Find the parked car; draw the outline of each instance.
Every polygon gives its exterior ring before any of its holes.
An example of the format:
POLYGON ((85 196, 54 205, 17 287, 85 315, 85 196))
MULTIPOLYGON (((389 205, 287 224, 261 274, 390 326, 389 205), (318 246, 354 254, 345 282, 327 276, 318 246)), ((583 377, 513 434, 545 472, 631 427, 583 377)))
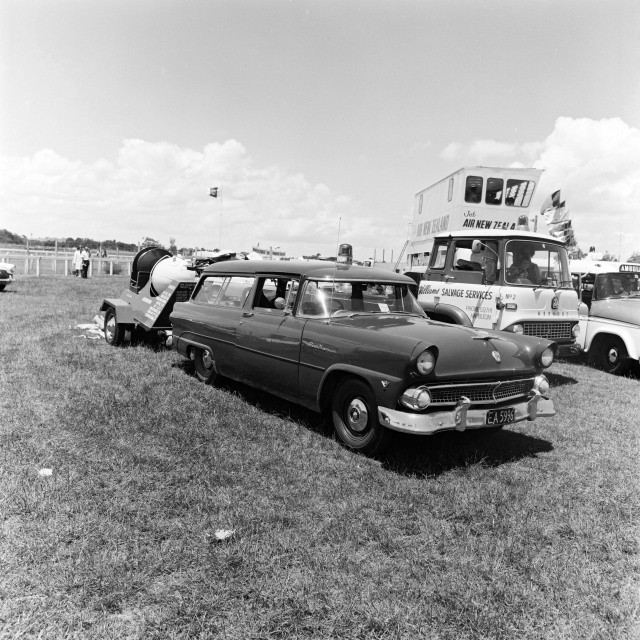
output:
POLYGON ((15 264, 0 261, 0 291, 3 291, 7 285, 14 282, 15 264))
POLYGON ((624 375, 633 364, 637 365, 640 361, 640 264, 585 260, 573 260, 570 265, 575 287, 583 303, 583 315, 581 319, 581 347, 587 355, 590 363, 613 374, 624 375))
POLYGON ((387 444, 390 430, 427 435, 442 431, 471 429, 498 430, 502 425, 555 415, 552 401, 548 398, 549 384, 542 371, 552 363, 556 345, 550 340, 446 324, 429 320, 411 292, 414 282, 406 276, 378 269, 325 262, 289 261, 237 261, 214 264, 204 270, 189 301, 176 303, 170 317, 173 328, 173 348, 184 357, 193 359, 197 378, 212 383, 219 375, 235 379, 329 416, 338 437, 347 447, 368 453, 378 452, 387 444))

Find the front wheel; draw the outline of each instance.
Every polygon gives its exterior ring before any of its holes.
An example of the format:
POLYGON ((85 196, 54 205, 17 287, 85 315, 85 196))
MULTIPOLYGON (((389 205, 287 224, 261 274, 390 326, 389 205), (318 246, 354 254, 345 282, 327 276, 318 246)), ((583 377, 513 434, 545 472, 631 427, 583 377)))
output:
POLYGON ((341 383, 334 394, 332 401, 332 420, 335 431, 339 439, 350 449, 371 455, 382 451, 388 443, 389 431, 378 422, 378 408, 372 391, 364 382, 351 378, 341 383))
POLYGON ((629 366, 628 354, 624 344, 620 338, 612 336, 603 338, 598 346, 598 352, 599 364, 601 368, 610 373, 617 375, 623 375, 627 370, 629 366))
POLYGON ((195 351, 194 361, 196 377, 202 382, 207 383, 213 383, 218 376, 214 358, 209 350, 198 348, 195 351))
POLYGON ((124 341, 125 330, 123 326, 117 323, 117 317, 114 309, 108 308, 105 314, 104 329, 105 341, 112 346, 121 346, 124 341))

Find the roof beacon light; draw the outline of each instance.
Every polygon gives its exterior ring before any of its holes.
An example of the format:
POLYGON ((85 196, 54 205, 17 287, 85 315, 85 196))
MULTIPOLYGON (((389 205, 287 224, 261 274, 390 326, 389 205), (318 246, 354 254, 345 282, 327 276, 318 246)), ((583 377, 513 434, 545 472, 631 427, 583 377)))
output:
POLYGON ((337 263, 347 264, 351 265, 353 261, 352 246, 349 244, 340 244, 337 259, 337 263))

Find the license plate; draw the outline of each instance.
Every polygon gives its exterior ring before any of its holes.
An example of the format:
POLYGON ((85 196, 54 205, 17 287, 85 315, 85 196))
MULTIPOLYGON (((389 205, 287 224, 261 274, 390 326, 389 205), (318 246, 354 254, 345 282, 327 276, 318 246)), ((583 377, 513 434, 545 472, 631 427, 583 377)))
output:
POLYGON ((497 426, 515 422, 515 409, 511 407, 511 408, 488 410, 486 417, 486 426, 497 426))

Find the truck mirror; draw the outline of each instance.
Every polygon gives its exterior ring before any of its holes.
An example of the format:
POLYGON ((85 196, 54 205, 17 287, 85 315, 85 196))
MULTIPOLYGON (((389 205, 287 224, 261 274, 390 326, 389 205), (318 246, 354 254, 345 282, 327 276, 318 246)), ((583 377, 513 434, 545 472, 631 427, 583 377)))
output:
POLYGON ((478 253, 482 251, 482 244, 480 240, 476 239, 472 241, 472 253, 478 253))

